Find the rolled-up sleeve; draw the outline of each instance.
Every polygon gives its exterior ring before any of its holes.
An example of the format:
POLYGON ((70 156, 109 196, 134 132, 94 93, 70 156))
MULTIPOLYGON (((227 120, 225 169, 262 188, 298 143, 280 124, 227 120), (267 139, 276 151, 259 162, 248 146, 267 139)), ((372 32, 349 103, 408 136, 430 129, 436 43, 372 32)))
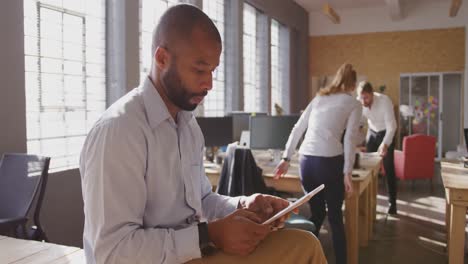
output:
POLYGON ((147 158, 147 149, 143 132, 139 130, 138 125, 131 126, 127 123, 123 124, 119 121, 112 120, 96 126, 89 134, 81 155, 80 166, 82 177, 84 208, 86 219, 84 235, 84 246, 88 263, 182 263, 201 256, 198 241, 198 231, 197 226, 192 226, 178 230, 158 228, 145 227, 143 221, 147 196, 145 177, 147 158))
POLYGON ((394 112, 393 105, 390 98, 385 98, 387 99, 383 101, 384 103, 384 119, 385 123, 386 133, 382 142, 388 146, 392 144, 395 133, 396 133, 397 125, 394 112))

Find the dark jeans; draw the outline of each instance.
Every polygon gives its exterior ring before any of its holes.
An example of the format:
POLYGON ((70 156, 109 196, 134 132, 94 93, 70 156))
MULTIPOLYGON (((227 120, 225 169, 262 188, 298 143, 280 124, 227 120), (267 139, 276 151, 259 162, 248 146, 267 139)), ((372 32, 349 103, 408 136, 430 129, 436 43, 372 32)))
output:
POLYGON ((309 192, 324 183, 326 187, 309 201, 312 215, 310 220, 316 225, 317 229, 315 234, 317 237, 324 220, 326 213, 326 206, 328 209, 328 218, 331 228, 336 261, 337 264, 345 264, 347 260, 346 241, 344 226, 343 221, 342 206, 344 198, 344 176, 343 172, 344 160, 343 155, 332 157, 324 157, 301 155, 300 160, 300 168, 301 180, 305 190, 309 192))
MULTIPOLYGON (((394 143, 393 140, 391 144, 388 148, 387 155, 383 159, 383 163, 385 171, 387 182, 389 196, 389 200, 390 204, 396 204, 396 197, 397 193, 395 172, 394 165, 394 143)), ((385 135, 386 131, 385 130, 378 132, 370 130, 370 136, 366 145, 367 152, 376 152, 381 144, 385 135)))

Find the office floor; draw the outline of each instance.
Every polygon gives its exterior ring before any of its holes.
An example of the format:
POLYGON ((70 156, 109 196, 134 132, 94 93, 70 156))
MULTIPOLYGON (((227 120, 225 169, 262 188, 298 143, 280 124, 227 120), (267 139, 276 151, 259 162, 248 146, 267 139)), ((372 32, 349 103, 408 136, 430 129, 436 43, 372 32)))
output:
MULTIPOLYGON (((387 195, 382 179, 379 180, 378 212, 373 239, 369 242, 369 246, 359 250, 359 264, 391 264, 395 263, 428 264, 439 264, 448 263, 447 253, 445 249, 446 242, 445 221, 445 201, 443 187, 440 181, 440 174, 436 168, 434 191, 430 192, 429 181, 416 182, 413 189, 411 182, 399 182, 398 207, 398 216, 386 216, 387 206, 387 195)), ((320 239, 330 264, 335 264, 329 226, 326 222, 320 234, 320 239)), ((468 264, 468 253, 466 253, 464 262, 468 264)))

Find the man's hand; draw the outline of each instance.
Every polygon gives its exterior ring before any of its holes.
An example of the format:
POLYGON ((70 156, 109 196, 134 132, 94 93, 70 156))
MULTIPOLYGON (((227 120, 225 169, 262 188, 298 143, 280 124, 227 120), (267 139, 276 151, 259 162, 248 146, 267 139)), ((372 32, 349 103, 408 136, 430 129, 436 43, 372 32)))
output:
MULTIPOLYGON (((259 194, 253 194, 253 195, 246 197, 241 198, 239 204, 241 208, 246 209, 250 211, 255 213, 261 220, 262 223, 267 220, 278 212, 290 205, 288 201, 281 198, 269 195, 259 194)), ((290 216, 286 215, 274 222, 273 227, 282 228, 284 225, 285 220, 290 216)))
POLYGON ((280 178, 284 176, 287 172, 289 167, 289 162, 284 160, 282 160, 277 166, 275 169, 274 174, 274 178, 275 180, 280 178))
POLYGON ((382 143, 379 148, 379 151, 378 151, 381 157, 385 157, 387 155, 388 147, 386 144, 382 143))
POLYGON ((357 148, 359 151, 364 153, 368 151, 367 150, 366 146, 358 146, 357 148))
POLYGON ((254 213, 243 209, 239 209, 224 218, 208 223, 208 231, 210 239, 215 245, 219 249, 226 253, 245 256, 254 251, 257 246, 271 231, 270 226, 261 224, 261 219, 254 213))

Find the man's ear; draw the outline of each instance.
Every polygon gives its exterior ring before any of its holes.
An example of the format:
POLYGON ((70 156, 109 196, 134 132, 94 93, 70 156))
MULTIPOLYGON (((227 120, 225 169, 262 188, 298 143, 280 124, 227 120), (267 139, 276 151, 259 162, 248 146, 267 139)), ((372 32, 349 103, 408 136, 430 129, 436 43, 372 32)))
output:
POLYGON ((162 47, 158 46, 155 51, 154 58, 156 62, 156 67, 162 70, 167 68, 169 64, 170 55, 166 49, 162 47))

